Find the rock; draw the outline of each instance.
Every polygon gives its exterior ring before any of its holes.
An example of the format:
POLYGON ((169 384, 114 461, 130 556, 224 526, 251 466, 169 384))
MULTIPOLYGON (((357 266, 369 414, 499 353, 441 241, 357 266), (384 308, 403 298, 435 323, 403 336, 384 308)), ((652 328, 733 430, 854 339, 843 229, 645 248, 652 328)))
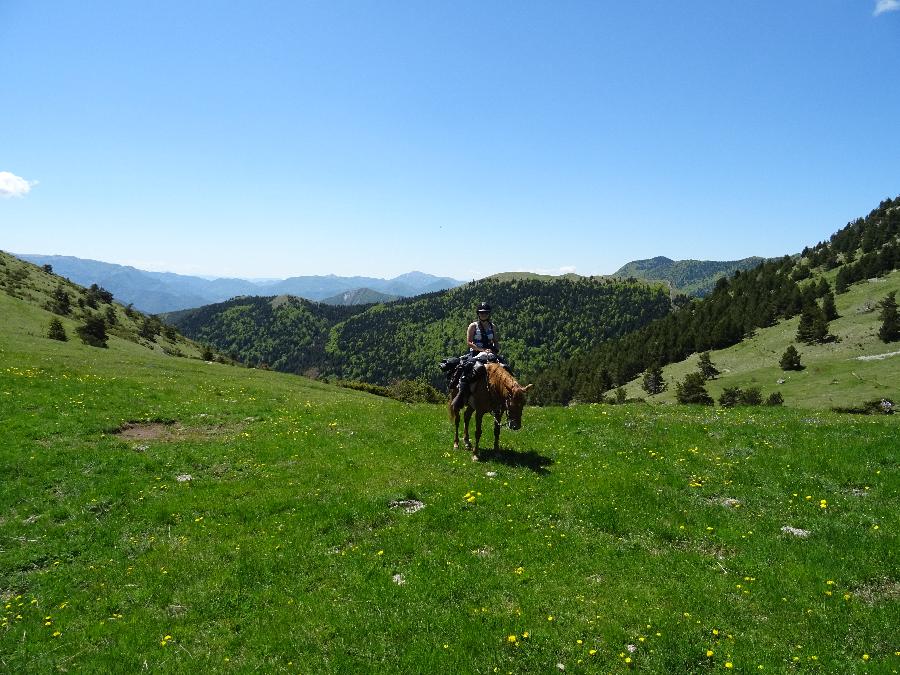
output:
POLYGON ((397 573, 392 576, 392 581, 399 586, 405 585, 406 581, 402 574, 397 573))
POLYGON ((784 533, 790 534, 797 537, 804 538, 808 537, 811 533, 810 531, 792 527, 793 526, 783 526, 780 531, 784 533))
POLYGON ((389 503, 390 508, 402 508, 406 514, 412 514, 420 510, 425 507, 424 503, 415 499, 407 499, 405 500, 394 500, 389 503))
POLYGON ((177 476, 176 476, 175 480, 180 483, 183 483, 192 481, 192 476, 188 474, 181 474, 177 476))

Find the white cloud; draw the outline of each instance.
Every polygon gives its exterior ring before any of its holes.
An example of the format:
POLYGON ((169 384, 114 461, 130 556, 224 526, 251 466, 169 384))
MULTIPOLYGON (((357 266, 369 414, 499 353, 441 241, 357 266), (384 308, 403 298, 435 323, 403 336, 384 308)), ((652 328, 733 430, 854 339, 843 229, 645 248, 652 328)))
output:
POLYGON ((900 0, 877 0, 875 9, 873 15, 877 16, 883 13, 900 10, 900 0))
POLYGON ((0 198, 22 197, 28 193, 33 186, 37 184, 37 181, 29 181, 6 171, 0 171, 0 198))

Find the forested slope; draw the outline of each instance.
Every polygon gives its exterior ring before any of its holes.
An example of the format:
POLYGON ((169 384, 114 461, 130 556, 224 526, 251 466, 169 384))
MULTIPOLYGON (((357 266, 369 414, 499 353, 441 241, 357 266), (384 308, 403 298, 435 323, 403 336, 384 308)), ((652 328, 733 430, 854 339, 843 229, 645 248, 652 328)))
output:
POLYGON ((717 280, 724 276, 729 276, 740 270, 745 270, 755 267, 762 262, 764 258, 752 257, 734 261, 674 260, 664 257, 657 257, 650 259, 633 261, 625 265, 611 276, 618 278, 634 278, 650 282, 664 282, 670 284, 673 290, 690 296, 701 297, 708 295, 713 289, 717 280))
POLYGON ((327 368, 325 349, 330 330, 335 324, 364 309, 360 306, 341 306, 313 302, 293 296, 258 297, 248 296, 197 308, 163 315, 164 319, 192 338, 211 345, 235 359, 249 365, 266 367, 285 372, 316 375, 327 368))
POLYGON ((688 303, 664 318, 618 340, 608 341, 541 374, 535 389, 534 402, 564 404, 573 400, 600 401, 604 392, 635 377, 649 367, 677 362, 696 352, 727 347, 737 344, 760 328, 771 326, 776 320, 794 317, 806 308, 818 308, 821 300, 831 292, 844 293, 850 283, 886 274, 900 266, 900 201, 886 199, 867 216, 854 221, 833 235, 830 240, 805 249, 799 256, 764 262, 751 270, 735 272, 731 278, 720 278, 709 297, 688 303), (822 273, 838 268, 833 290, 822 273))
POLYGON ((289 372, 332 376, 384 385, 399 379, 421 379, 442 387, 443 379, 437 365, 441 358, 465 352, 465 329, 474 316, 474 307, 483 300, 492 303, 503 352, 509 357, 518 375, 528 377, 558 361, 608 338, 621 336, 667 314, 671 308, 668 291, 661 286, 596 279, 504 280, 485 279, 454 289, 378 305, 343 307, 314 303, 288 296, 273 298, 246 297, 164 316, 186 335, 206 343, 243 362, 289 372))
POLYGON ((488 278, 448 291, 372 307, 335 327, 328 349, 334 365, 343 377, 383 384, 398 378, 409 379, 424 378, 439 386, 443 382, 435 363, 443 356, 457 355, 465 351, 466 326, 474 319, 474 309, 479 302, 488 300, 494 307, 493 319, 500 334, 502 352, 508 356, 518 376, 528 377, 558 360, 587 349, 601 341, 623 335, 667 314, 671 310, 668 290, 660 286, 586 278, 524 279, 505 281, 488 278))

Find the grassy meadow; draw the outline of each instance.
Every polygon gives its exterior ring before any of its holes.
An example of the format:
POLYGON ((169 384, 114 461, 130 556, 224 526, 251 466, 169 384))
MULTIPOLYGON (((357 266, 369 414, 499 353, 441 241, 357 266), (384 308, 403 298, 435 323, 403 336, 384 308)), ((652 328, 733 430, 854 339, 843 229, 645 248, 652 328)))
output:
POLYGON ((390 673, 729 672, 891 673, 900 669, 900 511, 897 416, 864 417, 786 408, 720 409, 641 405, 526 409, 520 433, 502 432, 502 452, 474 464, 464 451, 451 451, 452 430, 442 406, 409 405, 296 377, 170 356, 112 336, 107 350, 43 339, 51 315, 31 303, 0 294, 0 655, 0 672, 386 672, 390 673))

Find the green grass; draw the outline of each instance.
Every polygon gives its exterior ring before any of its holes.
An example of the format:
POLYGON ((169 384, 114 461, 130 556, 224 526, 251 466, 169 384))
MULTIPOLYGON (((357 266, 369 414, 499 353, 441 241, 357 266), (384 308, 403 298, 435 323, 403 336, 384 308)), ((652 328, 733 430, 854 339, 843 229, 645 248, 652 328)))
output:
MULTIPOLYGON (((900 290, 900 271, 896 271, 884 278, 851 286, 846 294, 836 295, 836 304, 840 318, 830 323, 830 332, 839 338, 838 342, 810 346, 795 341, 799 316, 758 331, 753 337, 727 349, 710 352, 711 359, 723 375, 706 383, 710 395, 717 400, 725 387, 759 387, 765 395, 775 391, 781 391, 787 406, 821 410, 839 406, 850 406, 883 397, 900 403, 900 355, 877 360, 859 361, 858 357, 900 352, 900 343, 883 343, 876 337, 880 323, 877 305, 889 292, 900 290), (779 359, 790 344, 794 344, 801 355, 802 371, 781 371, 779 359)), ((655 396, 648 396, 641 387, 641 377, 625 386, 628 397, 645 397, 649 402, 675 403, 675 383, 697 368, 697 355, 665 367, 662 371, 669 390, 655 396)), ((825 275, 833 285, 835 273, 825 275)))
POLYGON ((0 670, 8 672, 90 671, 504 673, 565 672, 713 672, 733 663, 733 672, 894 672, 898 669, 900 481, 896 418, 847 416, 788 409, 717 410, 645 405, 526 409, 522 432, 503 431, 501 456, 473 464, 464 452, 450 450, 452 432, 443 406, 408 405, 291 376, 170 357, 115 337, 106 350, 41 338, 50 314, 0 292, 0 591, 0 670), (161 439, 124 439, 110 432, 131 420, 171 421, 161 439), (390 507, 391 501, 412 498, 426 504, 412 515, 390 507), (785 525, 811 531, 805 540, 781 533, 785 525))

